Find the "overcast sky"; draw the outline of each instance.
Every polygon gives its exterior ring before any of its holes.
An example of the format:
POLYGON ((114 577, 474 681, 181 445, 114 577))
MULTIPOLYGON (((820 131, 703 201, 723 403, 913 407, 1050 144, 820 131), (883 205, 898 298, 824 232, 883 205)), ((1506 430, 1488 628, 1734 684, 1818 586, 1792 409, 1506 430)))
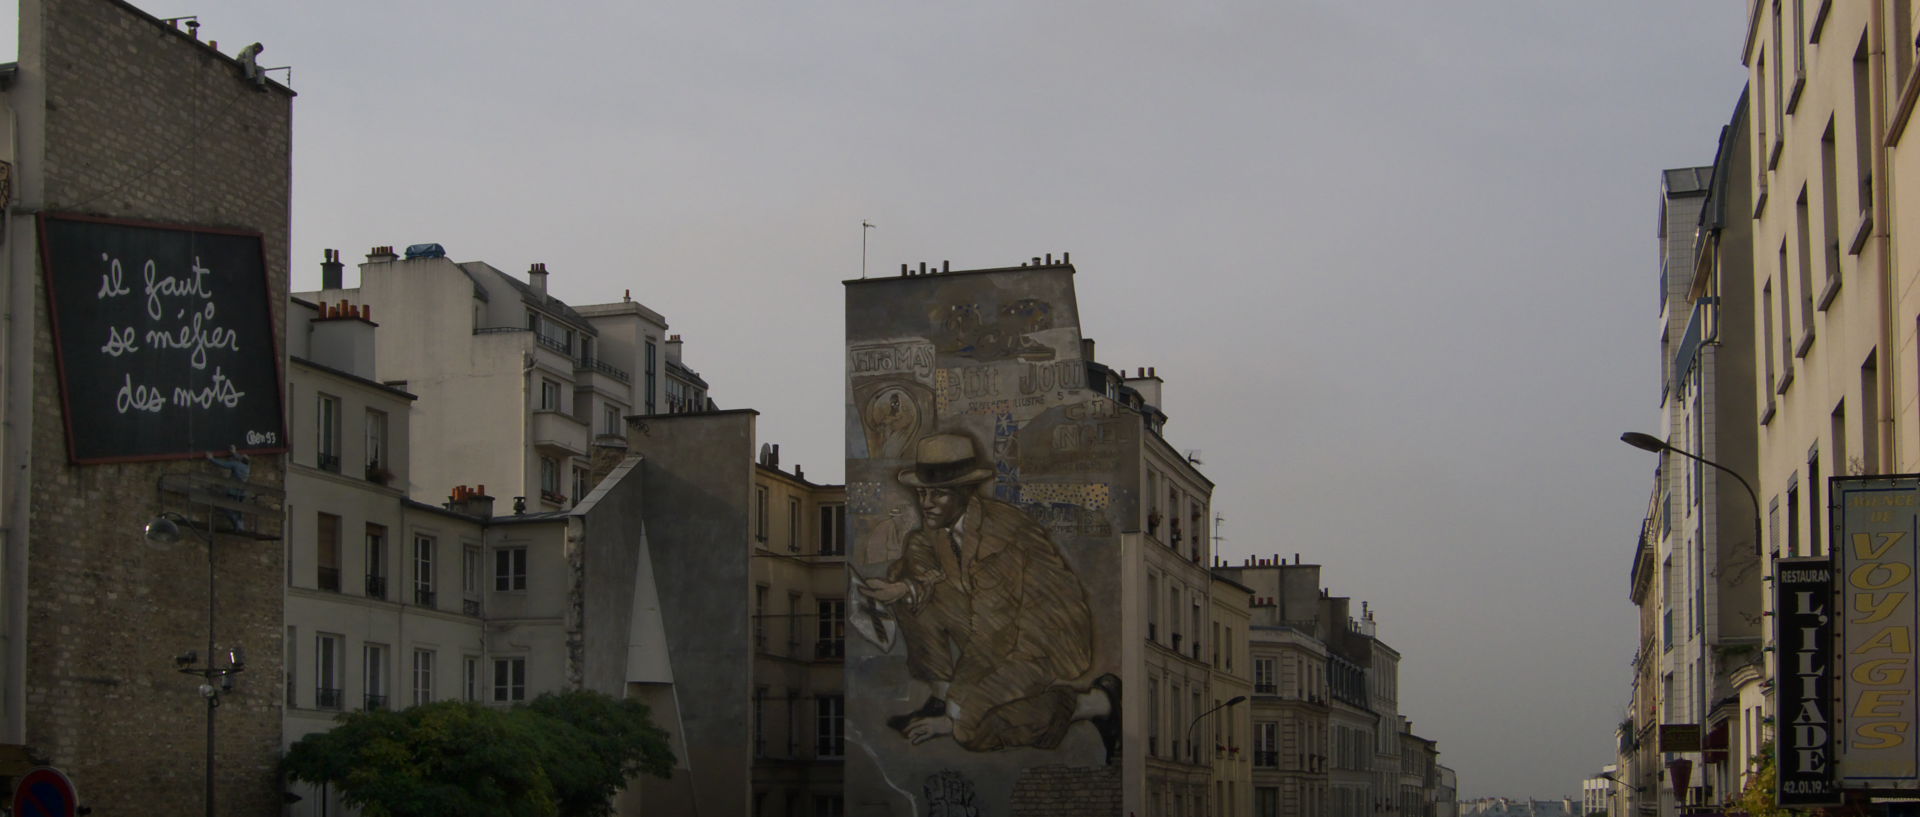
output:
POLYGON ((1060 2, 558 3, 229 0, 134 0, 156 16, 195 14, 225 53, 263 41, 262 64, 294 66, 294 288, 317 288, 323 247, 358 261, 371 245, 442 242, 456 260, 482 260, 514 274, 545 261, 555 294, 577 305, 632 296, 665 314, 722 406, 759 408, 761 435, 818 482, 841 478, 842 280, 860 276, 863 218, 873 275, 922 261, 972 268, 1012 265, 1044 253, 1072 252, 1085 330, 1114 367, 1154 366, 1165 380, 1170 442, 1198 452, 1217 489, 1227 557, 1294 552, 1322 565, 1331 590, 1372 604, 1384 639, 1402 652, 1401 709, 1459 773, 1461 796, 1579 796, 1579 781, 1612 759, 1636 635, 1627 575, 1655 459, 1616 442, 1624 429, 1658 430, 1656 205, 1661 168, 1708 164, 1743 82, 1744 4, 1732 0, 1402 3, 1283 0, 1183 3, 1060 2))

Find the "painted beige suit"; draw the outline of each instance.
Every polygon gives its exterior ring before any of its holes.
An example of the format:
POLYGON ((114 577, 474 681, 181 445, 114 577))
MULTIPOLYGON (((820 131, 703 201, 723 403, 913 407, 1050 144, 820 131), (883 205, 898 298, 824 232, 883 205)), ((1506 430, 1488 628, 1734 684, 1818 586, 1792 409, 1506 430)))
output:
POLYGON ((1018 746, 1053 748, 1064 737, 1074 711, 1076 692, 1068 686, 1087 673, 1093 660, 1091 618, 1085 590, 1044 529, 1011 504, 975 495, 953 529, 916 529, 907 535, 903 557, 892 565, 888 578, 909 585, 909 595, 895 607, 907 645, 909 670, 918 680, 949 683, 946 696, 957 742, 970 750, 983 751, 1018 746))

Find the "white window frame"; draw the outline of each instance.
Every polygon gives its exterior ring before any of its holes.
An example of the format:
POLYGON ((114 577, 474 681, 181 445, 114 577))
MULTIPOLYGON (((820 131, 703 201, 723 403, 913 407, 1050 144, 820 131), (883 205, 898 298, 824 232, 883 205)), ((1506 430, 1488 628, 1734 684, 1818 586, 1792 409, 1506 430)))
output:
POLYGON ((363 709, 374 710, 373 699, 377 696, 380 700, 378 708, 391 708, 388 659, 389 651, 387 645, 371 642, 363 642, 363 709))
POLYGON ((434 699, 433 687, 435 670, 435 650, 417 648, 412 651, 413 664, 412 669, 412 704, 417 705, 431 703, 434 699))
POLYGON ((498 592, 518 592, 526 590, 527 582, 528 549, 522 545, 513 547, 500 547, 495 549, 494 589, 498 592))
POLYGON ((499 703, 512 703, 526 700, 526 660, 524 656, 494 658, 493 669, 492 701, 499 703))

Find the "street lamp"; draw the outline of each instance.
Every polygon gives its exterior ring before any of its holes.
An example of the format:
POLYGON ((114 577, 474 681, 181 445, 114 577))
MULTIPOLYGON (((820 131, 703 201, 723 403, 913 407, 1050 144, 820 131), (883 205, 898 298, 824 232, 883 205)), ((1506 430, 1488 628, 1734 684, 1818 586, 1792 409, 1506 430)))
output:
POLYGON ((1753 535, 1755 539, 1755 555, 1762 555, 1760 504, 1756 493, 1749 482, 1736 472, 1727 467, 1685 450, 1674 446, 1652 435, 1638 432, 1626 432, 1620 436, 1621 441, 1636 448, 1654 453, 1672 452, 1710 466, 1730 476, 1740 484, 1748 494, 1754 508, 1753 527, 1753 535))
MULTIPOLYGON (((189 524, 184 528, 196 530, 207 546, 208 583, 207 642, 205 666, 199 666, 199 653, 190 650, 175 657, 173 661, 178 672, 203 678, 198 691, 206 701, 205 811, 207 817, 213 817, 215 810, 215 715, 222 694, 234 690, 234 675, 245 669, 244 650, 236 645, 228 650, 226 667, 219 667, 215 651, 215 562, 212 512, 210 507, 206 531, 201 531, 189 524)), ((147 521, 144 533, 146 539, 157 544, 170 544, 181 541, 184 517, 174 512, 165 512, 147 521)))
POLYGON ((1236 696, 1196 716, 1190 724, 1186 734, 1186 738, 1190 756, 1194 756, 1197 763, 1197 755, 1192 738, 1194 728, 1204 719, 1215 712, 1243 702, 1247 700, 1245 696, 1236 696))

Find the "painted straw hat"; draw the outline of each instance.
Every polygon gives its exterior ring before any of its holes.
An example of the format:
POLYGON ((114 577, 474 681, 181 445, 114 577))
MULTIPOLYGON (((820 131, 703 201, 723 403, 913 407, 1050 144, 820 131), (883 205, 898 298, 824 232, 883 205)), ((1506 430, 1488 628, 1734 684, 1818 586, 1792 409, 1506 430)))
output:
POLYGON ((959 434, 935 434, 919 440, 916 449, 916 466, 898 473, 900 483, 912 488, 941 488, 974 485, 991 479, 995 470, 978 457, 972 438, 959 434))

